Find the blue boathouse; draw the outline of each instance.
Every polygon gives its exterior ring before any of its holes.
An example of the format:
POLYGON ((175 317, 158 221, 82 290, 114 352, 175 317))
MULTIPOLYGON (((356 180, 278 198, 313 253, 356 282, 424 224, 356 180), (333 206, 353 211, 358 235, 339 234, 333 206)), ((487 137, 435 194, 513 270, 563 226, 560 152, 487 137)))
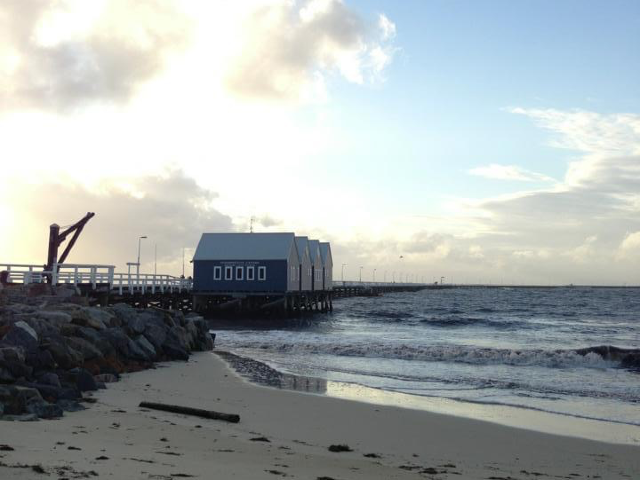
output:
POLYGON ((203 233, 193 258, 194 271, 193 282, 193 293, 248 293, 252 294, 285 293, 300 290, 299 271, 300 261, 294 233, 203 233))

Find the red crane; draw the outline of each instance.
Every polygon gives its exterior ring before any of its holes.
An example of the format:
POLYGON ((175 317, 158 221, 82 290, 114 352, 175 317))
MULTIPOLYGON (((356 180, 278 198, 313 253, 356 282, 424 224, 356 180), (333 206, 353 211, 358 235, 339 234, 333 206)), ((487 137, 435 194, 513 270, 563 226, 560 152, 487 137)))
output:
MULTIPOLYGON (((45 271, 52 272, 54 268, 57 268, 57 264, 64 263, 71 250, 87 222, 96 214, 92 212, 88 212, 83 218, 60 233, 60 226, 54 223, 50 227, 50 231, 47 262, 45 266, 45 271), (74 233, 62 254, 58 259, 58 249, 70 233, 74 233)), ((49 284, 52 280, 51 275, 48 275, 49 284)))

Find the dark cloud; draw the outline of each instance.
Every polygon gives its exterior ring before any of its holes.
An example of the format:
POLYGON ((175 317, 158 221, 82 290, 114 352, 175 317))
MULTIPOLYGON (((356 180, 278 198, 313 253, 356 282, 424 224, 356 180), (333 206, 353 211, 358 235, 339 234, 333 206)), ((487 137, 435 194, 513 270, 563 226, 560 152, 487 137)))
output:
POLYGON ((142 264, 153 261, 153 245, 157 243, 159 263, 173 264, 175 274, 175 265, 181 262, 182 248, 187 248, 188 255, 192 252, 203 232, 222 231, 233 231, 232 219, 218 211, 212 205, 216 194, 197 185, 194 179, 187 177, 180 171, 172 171, 168 175, 143 177, 134 182, 134 193, 110 186, 100 193, 75 185, 45 184, 23 191, 24 211, 29 212, 28 226, 30 231, 42 230, 42 235, 37 235, 43 260, 46 256, 46 232, 50 223, 71 224, 78 220, 89 210, 97 215, 88 223, 68 262, 115 264, 121 269, 125 267, 127 261, 136 261, 138 236, 146 235, 142 264))
POLYGON ((58 18, 73 14, 66 2, 47 0, 3 0, 0 4, 0 54, 3 50, 18 60, 0 80, 0 111, 29 108, 59 111, 66 111, 90 102, 125 102, 133 95, 140 84, 150 79, 162 69, 167 53, 183 45, 188 37, 189 25, 185 17, 174 8, 171 2, 159 0, 108 0, 99 18, 88 29, 53 42, 40 39, 43 25, 55 23, 58 18))

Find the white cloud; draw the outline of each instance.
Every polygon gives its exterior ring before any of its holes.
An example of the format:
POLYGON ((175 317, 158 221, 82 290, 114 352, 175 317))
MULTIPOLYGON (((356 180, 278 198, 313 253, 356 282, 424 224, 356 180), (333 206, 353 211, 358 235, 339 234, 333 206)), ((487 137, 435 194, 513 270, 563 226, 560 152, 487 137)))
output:
POLYGON ((640 230, 632 233, 627 234, 622 241, 617 251, 617 259, 620 260, 636 259, 640 259, 640 230))
POLYGON ((492 179, 515 181, 540 182, 556 182, 553 178, 534 172, 522 168, 514 165, 507 165, 491 164, 487 166, 477 167, 469 170, 468 173, 474 175, 492 179))
POLYGON ((386 40, 393 39, 396 35, 396 26, 385 14, 380 14, 378 22, 379 27, 382 32, 382 40, 386 40))
POLYGON ((93 2, 74 0, 46 0, 32 1, 10 0, 0 3, 0 110, 38 109, 60 111, 69 110, 88 102, 124 102, 130 99, 140 85, 162 71, 167 55, 185 45, 188 35, 188 21, 171 2, 159 0, 105 0, 93 2))
POLYGON ((311 97, 311 92, 316 91, 325 84, 325 78, 336 71, 349 82, 360 84, 377 79, 391 61, 394 51, 389 45, 395 26, 387 18, 379 23, 379 33, 373 35, 361 17, 339 0, 309 0, 305 2, 282 0, 261 7, 252 12, 246 21, 242 46, 226 78, 226 84, 231 91, 244 97, 281 100, 298 100, 311 97))

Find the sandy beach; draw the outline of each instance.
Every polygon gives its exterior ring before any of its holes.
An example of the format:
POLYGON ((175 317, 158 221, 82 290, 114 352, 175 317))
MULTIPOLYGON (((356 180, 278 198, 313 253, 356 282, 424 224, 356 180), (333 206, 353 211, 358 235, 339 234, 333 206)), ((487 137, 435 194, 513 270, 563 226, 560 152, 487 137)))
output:
POLYGON ((571 478, 640 479, 640 447, 596 442, 582 439, 552 435, 451 416, 256 386, 245 381, 233 372, 222 359, 211 353, 193 355, 190 361, 161 364, 156 369, 123 376, 120 381, 95 394, 97 402, 84 411, 68 414, 59 420, 32 422, 0 422, 0 475, 1 479, 106 477, 120 479, 220 478, 259 479, 284 477, 306 479, 378 479, 428 478, 487 479, 571 478), (138 408, 140 401, 160 402, 240 414, 241 422, 236 424, 138 408), (336 444, 347 444, 354 451, 334 453, 327 448, 336 444))

